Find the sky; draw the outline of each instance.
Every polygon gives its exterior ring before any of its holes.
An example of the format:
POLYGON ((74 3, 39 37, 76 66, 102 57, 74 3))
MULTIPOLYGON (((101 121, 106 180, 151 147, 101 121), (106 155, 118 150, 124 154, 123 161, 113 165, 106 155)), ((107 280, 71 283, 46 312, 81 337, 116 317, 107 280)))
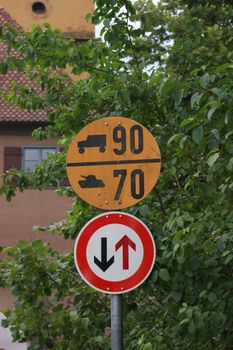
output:
MULTIPOLYGON (((102 28, 102 25, 97 25, 95 28, 95 34, 98 39, 100 36, 100 32, 102 28)), ((158 3, 160 1, 158 0, 153 0, 154 4, 158 3)), ((132 0, 133 4, 135 1, 136 0, 132 0)))

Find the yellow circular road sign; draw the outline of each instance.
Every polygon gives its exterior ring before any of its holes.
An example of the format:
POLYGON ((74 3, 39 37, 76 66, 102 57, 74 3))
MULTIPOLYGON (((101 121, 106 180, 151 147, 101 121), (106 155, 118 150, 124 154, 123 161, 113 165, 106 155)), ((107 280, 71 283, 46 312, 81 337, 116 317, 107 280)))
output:
POLYGON ((134 205, 145 197, 152 189, 156 183, 160 173, 161 161, 160 153, 158 145, 152 134, 144 127, 134 120, 119 116, 115 116, 97 120, 87 125, 76 135, 69 148, 67 156, 67 172, 70 183, 75 192, 84 200, 95 207, 107 210, 115 210, 125 208, 134 205))

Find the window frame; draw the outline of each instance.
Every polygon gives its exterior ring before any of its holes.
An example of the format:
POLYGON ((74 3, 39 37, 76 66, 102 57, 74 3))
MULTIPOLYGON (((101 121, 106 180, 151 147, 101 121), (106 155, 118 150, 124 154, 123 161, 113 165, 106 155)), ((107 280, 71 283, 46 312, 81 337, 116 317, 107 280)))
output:
MULTIPOLYGON (((55 146, 47 145, 49 146, 43 145, 44 146, 30 145, 24 145, 22 146, 21 147, 22 154, 21 157, 21 169, 26 172, 25 165, 25 150, 28 149, 34 149, 38 150, 39 148, 40 154, 40 163, 39 161, 38 166, 43 161, 42 158, 42 150, 45 149, 50 149, 55 150, 55 153, 59 152, 59 146, 55 146)), ((32 174, 34 171, 32 173, 30 172, 28 172, 32 174)))

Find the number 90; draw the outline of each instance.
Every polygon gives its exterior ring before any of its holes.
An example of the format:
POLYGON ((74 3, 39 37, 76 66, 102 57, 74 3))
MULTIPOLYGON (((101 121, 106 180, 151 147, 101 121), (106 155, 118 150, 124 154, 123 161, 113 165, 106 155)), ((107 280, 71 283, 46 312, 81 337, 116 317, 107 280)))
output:
MULTIPOLYGON (((142 152, 143 150, 143 128, 139 125, 135 125, 130 128, 130 151, 134 154, 138 154, 142 152)), ((120 144, 120 148, 115 148, 113 149, 115 153, 115 154, 120 155, 124 154, 126 151, 126 130, 123 126, 119 125, 113 129, 113 141, 116 143, 120 144)))

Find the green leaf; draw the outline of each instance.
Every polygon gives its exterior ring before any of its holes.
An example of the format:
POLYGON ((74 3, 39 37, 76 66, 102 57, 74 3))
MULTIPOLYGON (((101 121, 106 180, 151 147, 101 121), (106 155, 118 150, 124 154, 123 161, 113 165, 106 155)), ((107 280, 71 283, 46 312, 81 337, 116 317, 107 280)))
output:
POLYGON ((212 167, 219 157, 220 153, 219 155, 219 152, 215 152, 217 153, 213 153, 207 160, 207 164, 210 166, 208 167, 212 167))
POLYGON ((209 110, 207 114, 207 119, 210 121, 212 117, 216 110, 220 108, 221 107, 221 103, 218 101, 213 101, 215 102, 211 103, 211 108, 209 110))
POLYGON ((5 315, 3 316, 9 317, 11 313, 11 310, 7 308, 4 308, 2 311, 2 313, 5 315))
POLYGON ((183 134, 179 133, 177 134, 176 134, 169 138, 168 142, 167 143, 168 147, 172 142, 177 141, 180 139, 183 134))
POLYGON ((217 129, 213 129, 210 131, 212 135, 217 139, 215 140, 219 140, 220 138, 219 131, 217 129))
POLYGON ((180 291, 172 291, 171 294, 171 298, 172 296, 173 300, 177 302, 180 301, 181 297, 182 296, 180 291))
POLYGON ((49 264, 48 268, 50 272, 54 272, 57 271, 57 270, 59 266, 56 262, 52 262, 54 263, 49 264))
POLYGON ((145 204, 141 206, 140 205, 139 211, 142 216, 146 217, 148 216, 150 212, 149 207, 149 206, 145 204))
POLYGON ((8 328, 9 326, 9 320, 7 319, 2 319, 1 322, 1 326, 4 328, 8 328))
POLYGON ((193 320, 189 323, 188 329, 191 334, 194 334, 195 332, 195 326, 193 320))
POLYGON ((152 344, 150 343, 146 343, 148 344, 143 345, 142 350, 153 350, 152 344))
POLYGON ((168 81, 164 81, 161 85, 160 88, 160 92, 162 96, 168 94, 166 93, 170 92, 173 86, 174 82, 170 80, 166 80, 168 81))
POLYGON ((209 85, 210 78, 209 73, 204 74, 201 78, 200 81, 202 87, 205 88, 209 85))
POLYGON ((158 272, 156 269, 156 271, 152 273, 152 278, 151 276, 152 283, 155 283, 157 281, 158 277, 158 272))
POLYGON ((8 72, 8 68, 9 68, 7 64, 8 63, 2 62, 0 62, 0 73, 4 75, 5 74, 8 72))
POLYGON ((40 239, 32 242, 32 246, 35 250, 39 249, 37 250, 44 249, 45 245, 45 243, 40 239))
POLYGON ((167 269, 161 268, 159 271, 159 277, 164 281, 168 281, 169 279, 169 273, 167 269))
POLYGON ((90 321, 89 317, 85 317, 81 319, 81 323, 84 328, 88 328, 90 321))
POLYGON ((181 127, 191 124, 194 120, 194 118, 187 118, 185 119, 181 122, 180 127, 181 127))
POLYGON ((195 143, 198 144, 200 143, 203 137, 203 127, 201 126, 199 126, 195 128, 192 132, 192 137, 195 143))
POLYGON ((29 246, 29 242, 25 240, 19 240, 18 242, 17 240, 16 246, 21 249, 27 248, 29 246))
POLYGON ((69 312, 69 315, 73 323, 74 322, 76 321, 79 320, 80 317, 79 316, 78 312, 75 310, 73 310, 69 312))
POLYGON ((232 252, 229 250, 225 250, 222 254, 223 258, 224 257, 230 254, 232 252))
POLYGON ((208 295, 208 297, 207 297, 209 302, 212 303, 214 303, 216 300, 216 294, 212 292, 211 291, 208 295))
POLYGON ((180 323, 180 325, 187 324, 191 321, 187 318, 183 319, 180 323))
POLYGON ((225 265, 229 265, 228 264, 233 258, 233 254, 229 254, 226 258, 224 262, 225 265))
POLYGON ((200 101, 203 95, 204 94, 199 94, 198 92, 194 94, 193 94, 191 98, 191 109, 193 109, 195 105, 199 106, 200 101))
POLYGON ((123 103, 124 103, 128 104, 130 101, 130 91, 127 89, 123 89, 120 91, 120 95, 123 101, 123 103))
POLYGON ((177 109, 179 106, 183 97, 184 91, 180 86, 181 85, 175 84, 177 85, 173 86, 172 91, 172 96, 174 103, 175 108, 177 109))
POLYGON ((13 247, 5 247, 7 248, 3 248, 2 252, 10 255, 11 256, 15 255, 17 251, 17 248, 13 247))
POLYGON ((196 242, 196 238, 195 234, 191 233, 190 233, 187 238, 188 242, 192 245, 194 245, 196 242))

